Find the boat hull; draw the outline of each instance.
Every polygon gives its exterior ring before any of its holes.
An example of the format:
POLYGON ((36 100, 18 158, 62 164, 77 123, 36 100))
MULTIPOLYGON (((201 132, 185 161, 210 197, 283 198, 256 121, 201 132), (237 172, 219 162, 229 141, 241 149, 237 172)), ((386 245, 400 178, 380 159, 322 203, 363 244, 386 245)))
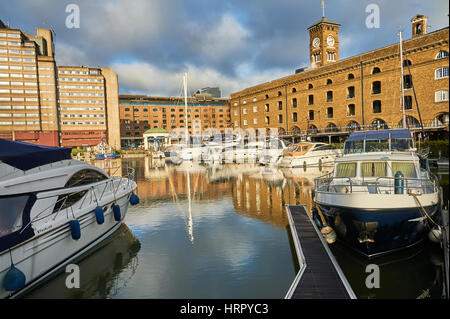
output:
MULTIPOLYGON (((339 239, 353 248, 370 258, 409 247, 421 241, 429 228, 429 221, 422 215, 417 207, 376 210, 340 207, 322 204, 318 204, 328 224, 335 229, 339 239)), ((424 207, 429 215, 433 218, 438 211, 438 204, 424 207)))
MULTIPOLYGON (((72 239, 70 227, 68 223, 51 231, 31 239, 11 249, 15 267, 19 269, 25 274, 26 280, 25 286, 20 290, 12 292, 5 291, 2 285, 0 288, 0 298, 16 297, 23 294, 40 283, 47 279, 73 260, 96 245, 119 228, 127 212, 130 194, 127 195, 117 200, 122 216, 121 221, 115 221, 110 203, 104 205, 109 205, 109 209, 104 214, 104 220, 103 224, 97 224, 94 212, 91 212, 79 218, 81 233, 80 239, 76 240, 72 239)), ((10 262, 9 252, 2 252, 0 255, 0 284, 9 269, 10 262)))

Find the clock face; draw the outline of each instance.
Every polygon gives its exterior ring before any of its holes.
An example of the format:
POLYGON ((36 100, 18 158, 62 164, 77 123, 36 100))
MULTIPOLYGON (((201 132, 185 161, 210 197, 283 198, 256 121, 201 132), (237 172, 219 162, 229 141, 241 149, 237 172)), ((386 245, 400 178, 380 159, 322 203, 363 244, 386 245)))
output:
POLYGON ((317 48, 318 46, 319 48, 320 43, 320 39, 316 37, 313 41, 313 47, 317 48))
POLYGON ((328 46, 334 46, 335 41, 334 40, 333 36, 329 35, 327 38, 327 42, 328 46))

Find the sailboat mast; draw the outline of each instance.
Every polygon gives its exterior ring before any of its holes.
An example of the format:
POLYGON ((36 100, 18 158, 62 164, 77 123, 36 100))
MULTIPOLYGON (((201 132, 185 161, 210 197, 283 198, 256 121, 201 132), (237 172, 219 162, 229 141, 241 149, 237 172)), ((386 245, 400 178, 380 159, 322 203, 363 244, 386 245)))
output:
POLYGON ((188 121, 188 116, 187 97, 187 73, 184 73, 184 79, 183 77, 184 87, 184 93, 185 111, 185 128, 186 144, 188 144, 189 140, 188 121))
POLYGON ((402 120, 403 128, 406 128, 406 119, 404 103, 404 86, 403 67, 403 60, 402 41, 402 33, 403 32, 399 31, 400 45, 400 56, 401 74, 401 81, 402 99, 402 116, 403 114, 402 120))

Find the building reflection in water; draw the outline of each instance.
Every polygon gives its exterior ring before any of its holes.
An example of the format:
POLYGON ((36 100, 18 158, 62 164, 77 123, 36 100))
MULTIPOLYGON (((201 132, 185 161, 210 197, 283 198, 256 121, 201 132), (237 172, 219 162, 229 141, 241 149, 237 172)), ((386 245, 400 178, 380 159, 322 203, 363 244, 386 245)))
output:
POLYGON ((165 160, 144 158, 137 161, 123 160, 122 167, 131 166, 136 167, 137 181, 138 187, 137 191, 143 206, 150 206, 156 201, 165 201, 170 200, 174 202, 186 199, 188 194, 187 180, 189 175, 192 201, 217 200, 224 197, 232 197, 235 212, 242 215, 264 221, 283 228, 288 225, 288 221, 284 206, 288 204, 296 204, 305 205, 311 210, 312 202, 313 178, 322 175, 327 171, 310 171, 306 172, 301 169, 292 169, 284 170, 250 164, 231 164, 207 166, 195 163, 184 163, 178 166, 165 164, 165 160))

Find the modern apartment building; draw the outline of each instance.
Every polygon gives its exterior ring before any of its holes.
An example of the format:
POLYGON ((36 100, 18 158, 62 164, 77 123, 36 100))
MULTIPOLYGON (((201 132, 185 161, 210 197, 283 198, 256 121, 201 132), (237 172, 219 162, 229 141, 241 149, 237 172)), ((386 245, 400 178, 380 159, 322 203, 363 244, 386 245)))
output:
POLYGON ((225 133, 225 129, 230 125, 230 112, 229 99, 223 98, 214 98, 208 94, 196 94, 188 99, 188 103, 187 118, 188 124, 186 124, 186 115, 184 101, 184 97, 162 97, 142 95, 119 95, 120 121, 120 134, 122 142, 122 146, 125 147, 133 144, 138 145, 143 142, 143 135, 146 130, 156 128, 166 129, 173 136, 182 136, 187 125, 189 131, 189 135, 210 135, 215 132, 220 133, 225 133))
POLYGON ((58 127, 57 104, 55 73, 56 69, 54 55, 53 39, 51 30, 36 28, 36 35, 29 35, 17 29, 11 29, 0 21, 0 138, 28 141, 46 145, 58 145, 58 127))
POLYGON ((403 41, 403 56, 400 60, 399 42, 394 44, 341 60, 339 58, 339 24, 324 17, 308 29, 310 40, 310 66, 308 70, 299 70, 296 74, 248 88, 231 94, 231 119, 233 127, 245 130, 264 128, 277 129, 280 134, 304 135, 329 138, 346 135, 353 130, 403 127, 403 121, 401 65, 403 65, 403 90, 406 122, 407 126, 413 130, 420 130, 420 117, 426 130, 435 134, 448 134, 449 114, 449 31, 448 27, 428 33, 426 16, 418 15, 411 20, 412 38, 403 41), (417 98, 418 109, 415 101, 414 94, 417 98))
POLYGON ((116 148, 120 148, 120 140, 118 127, 118 93, 117 75, 110 69, 82 67, 62 66, 58 68, 58 80, 61 134, 61 144, 66 147, 93 146, 97 145, 101 140, 106 141, 112 146, 116 148))
POLYGON ((85 147, 98 145, 103 140, 116 148, 120 148, 118 97, 118 81, 117 76, 110 68, 95 68, 71 66, 56 66, 52 30, 36 28, 36 35, 31 35, 16 29, 12 29, 0 21, 0 138, 10 139, 51 146, 85 147))

